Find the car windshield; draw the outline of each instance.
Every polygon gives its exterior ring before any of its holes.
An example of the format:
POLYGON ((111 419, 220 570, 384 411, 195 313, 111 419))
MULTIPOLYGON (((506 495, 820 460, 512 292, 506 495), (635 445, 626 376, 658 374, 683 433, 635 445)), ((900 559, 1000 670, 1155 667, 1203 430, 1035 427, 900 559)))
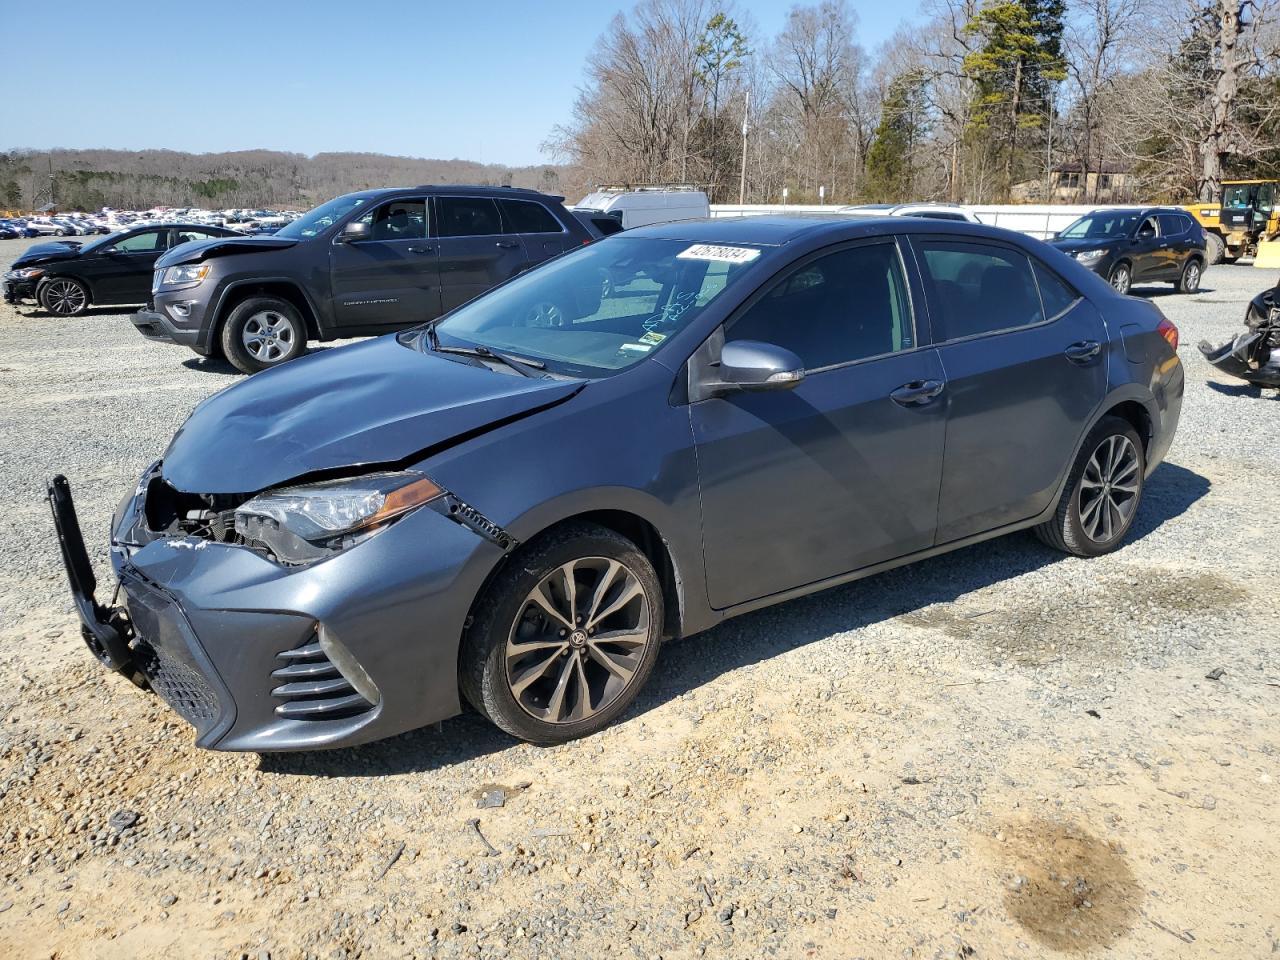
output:
POLYGON ((605 376, 634 365, 659 349, 663 342, 690 323, 742 275, 760 255, 760 248, 741 245, 714 245, 671 240, 612 237, 549 262, 460 308, 434 325, 442 346, 478 346, 542 362, 550 372, 573 376, 605 376))
POLYGON ((275 237, 306 239, 314 237, 328 228, 353 209, 369 201, 368 197, 353 195, 343 195, 314 208, 276 232, 275 237))
POLYGON ((1140 213, 1120 211, 1099 211, 1081 217, 1060 232, 1059 237, 1065 239, 1109 239, 1127 236, 1142 217, 1140 213))

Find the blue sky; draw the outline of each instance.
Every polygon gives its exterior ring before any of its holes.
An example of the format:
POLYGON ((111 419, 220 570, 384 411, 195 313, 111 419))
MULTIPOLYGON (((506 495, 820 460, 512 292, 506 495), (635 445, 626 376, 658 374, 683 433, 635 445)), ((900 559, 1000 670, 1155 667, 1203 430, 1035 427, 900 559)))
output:
MULTIPOLYGON (((379 0, 219 0, 215 3, 140 2, 136 0, 67 0, 54 4, 0 0, 0 34, 28 52, 9 58, 0 87, 0 148, 51 147, 169 148, 199 152, 263 148, 306 153, 351 150, 436 158, 456 157, 516 165, 546 161, 540 147, 554 125, 568 120, 587 54, 614 14, 631 4, 593 0, 488 0, 446 3, 379 0)), ((890 3, 852 2, 860 17, 862 45, 870 49, 887 39, 901 20, 917 13, 919 0, 890 3)), ((767 38, 780 30, 791 3, 780 0, 736 0, 767 38)))

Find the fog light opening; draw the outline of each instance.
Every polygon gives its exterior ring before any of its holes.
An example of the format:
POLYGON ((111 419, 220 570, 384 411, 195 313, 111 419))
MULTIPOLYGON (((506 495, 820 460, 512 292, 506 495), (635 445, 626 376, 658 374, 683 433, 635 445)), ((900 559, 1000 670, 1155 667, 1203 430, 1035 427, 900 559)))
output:
POLYGON ((327 657, 358 693, 373 705, 377 705, 380 700, 380 692, 372 679, 348 649, 343 646, 323 624, 317 629, 319 645, 327 657))

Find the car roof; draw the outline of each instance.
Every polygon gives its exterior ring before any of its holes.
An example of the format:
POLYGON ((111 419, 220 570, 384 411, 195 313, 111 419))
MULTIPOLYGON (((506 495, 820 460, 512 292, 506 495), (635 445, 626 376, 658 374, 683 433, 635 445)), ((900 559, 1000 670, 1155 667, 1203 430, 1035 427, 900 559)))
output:
POLYGON ((952 233, 1006 239, 1022 237, 1009 231, 961 220, 934 220, 876 215, 859 216, 855 213, 824 214, 781 214, 673 221, 634 228, 625 232, 625 236, 710 243, 742 243, 764 246, 778 246, 802 239, 829 238, 832 242, 847 237, 920 233, 952 233))
POLYGON ((503 186, 460 184, 423 184, 415 186, 380 188, 361 191, 354 191, 347 196, 363 196, 374 197, 391 196, 402 193, 427 194, 432 195, 439 194, 462 193, 473 196, 510 197, 521 197, 560 201, 563 197, 527 188, 503 186))

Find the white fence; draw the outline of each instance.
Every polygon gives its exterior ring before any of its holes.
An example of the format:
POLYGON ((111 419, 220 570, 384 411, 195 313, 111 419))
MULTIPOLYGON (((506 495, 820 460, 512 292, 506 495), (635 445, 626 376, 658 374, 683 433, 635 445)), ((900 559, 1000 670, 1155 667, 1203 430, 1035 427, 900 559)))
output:
MULTIPOLYGON (((1041 239, 1047 239, 1082 215, 1108 205, 962 205, 963 209, 974 213, 982 223, 1007 229, 1041 239)), ((836 205, 749 205, 719 205, 711 205, 711 217, 726 217, 760 215, 774 213, 812 213, 837 214, 842 208, 836 205)))

